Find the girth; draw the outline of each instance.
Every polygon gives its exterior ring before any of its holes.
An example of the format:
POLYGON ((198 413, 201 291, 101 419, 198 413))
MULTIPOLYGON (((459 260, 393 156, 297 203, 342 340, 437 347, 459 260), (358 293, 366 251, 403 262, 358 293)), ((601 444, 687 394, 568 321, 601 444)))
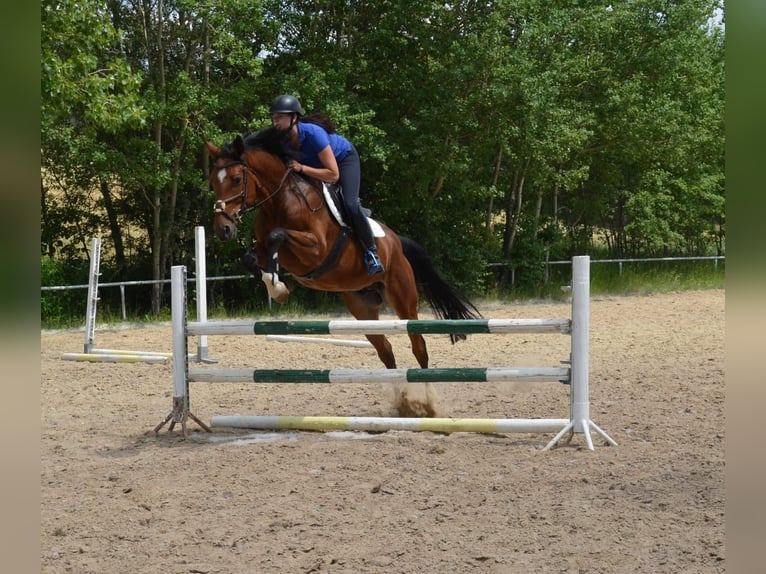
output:
POLYGON ((309 280, 313 280, 321 276, 334 266, 339 256, 344 243, 350 234, 349 228, 345 227, 341 227, 341 230, 332 247, 328 255, 318 268, 307 274, 298 276, 300 279, 309 280))

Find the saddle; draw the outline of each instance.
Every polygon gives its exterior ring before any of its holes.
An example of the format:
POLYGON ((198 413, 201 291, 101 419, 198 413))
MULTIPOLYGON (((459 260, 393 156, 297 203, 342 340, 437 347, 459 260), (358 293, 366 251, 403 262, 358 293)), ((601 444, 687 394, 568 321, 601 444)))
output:
MULTIPOLYGON (((342 187, 336 183, 322 182, 323 193, 325 201, 332 216, 338 223, 341 228, 341 232, 331 248, 330 252, 318 268, 311 272, 300 277, 303 279, 312 280, 322 275, 334 265, 338 257, 346 238, 353 232, 352 228, 347 221, 347 215, 342 196, 342 187)), ((374 237, 384 237, 385 233, 379 223, 370 217, 371 212, 369 209, 362 207, 362 212, 367 218, 374 237)))
MULTIPOLYGON (((345 206, 342 195, 342 188, 338 183, 322 182, 325 200, 334 219, 338 222, 341 227, 351 229, 350 225, 347 222, 347 215, 345 206)), ((378 222, 371 218, 371 210, 365 207, 361 207, 362 213, 367 217, 374 237, 382 237, 385 235, 378 222)))

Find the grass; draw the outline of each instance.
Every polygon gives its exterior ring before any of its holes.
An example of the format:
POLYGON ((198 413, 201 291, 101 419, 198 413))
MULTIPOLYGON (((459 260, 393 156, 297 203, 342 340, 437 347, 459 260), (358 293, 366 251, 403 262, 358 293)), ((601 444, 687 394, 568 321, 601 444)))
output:
POLYGON ((691 290, 721 289, 725 288, 725 264, 719 261, 717 265, 711 261, 693 261, 689 262, 656 262, 623 264, 622 269, 616 264, 596 264, 591 266, 591 294, 621 294, 626 295, 691 290))
MULTIPOLYGON (((615 263, 591 263, 591 295, 642 295, 652 293, 690 290, 725 289, 725 263, 720 261, 716 264, 712 261, 699 261, 677 262, 656 262, 624 263, 621 267, 615 263)), ((559 301, 567 299, 570 293, 561 289, 571 283, 571 267, 566 265, 551 267, 551 274, 547 283, 541 282, 533 286, 524 286, 501 292, 487 293, 483 298, 510 302, 529 300, 546 300, 559 301)))

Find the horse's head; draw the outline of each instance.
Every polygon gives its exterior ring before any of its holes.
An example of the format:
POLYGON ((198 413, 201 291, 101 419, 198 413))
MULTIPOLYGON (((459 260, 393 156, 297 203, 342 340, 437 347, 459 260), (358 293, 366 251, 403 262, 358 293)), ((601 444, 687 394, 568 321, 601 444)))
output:
POLYGON ((256 182, 253 177, 248 178, 249 170, 243 158, 245 151, 244 142, 241 136, 237 136, 233 141, 219 148, 209 142, 205 144, 211 156, 213 163, 209 180, 215 196, 214 232, 223 242, 236 238, 238 225, 243 215, 255 205, 256 182))
POLYGON ((205 144, 213 161, 210 177, 210 183, 215 195, 214 230, 219 239, 225 241, 236 238, 238 225, 244 215, 272 197, 281 189, 287 176, 286 161, 288 157, 293 157, 296 152, 290 149, 287 142, 288 133, 272 128, 268 128, 250 135, 245 139, 238 135, 233 141, 219 148, 209 142, 205 144), (256 151, 267 152, 259 155, 271 158, 270 162, 254 160, 256 151), (259 202, 259 194, 263 196, 259 202))

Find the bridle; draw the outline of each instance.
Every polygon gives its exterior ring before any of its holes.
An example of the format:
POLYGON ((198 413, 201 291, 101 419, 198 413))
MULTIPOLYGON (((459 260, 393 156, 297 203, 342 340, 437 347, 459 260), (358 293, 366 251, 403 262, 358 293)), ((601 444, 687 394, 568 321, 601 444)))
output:
POLYGON ((256 182, 256 198, 259 191, 267 191, 262 188, 256 172, 249 167, 246 162, 241 160, 228 163, 222 166, 215 166, 217 170, 224 170, 235 165, 240 165, 244 167, 243 173, 242 188, 239 193, 226 199, 216 200, 214 207, 214 214, 221 214, 233 223, 238 224, 242 221, 242 217, 246 214, 256 209, 276 195, 283 187, 292 170, 288 168, 285 173, 276 189, 267 195, 263 200, 257 201, 251 206, 247 206, 247 180, 248 172, 252 171, 256 182), (241 205, 232 217, 226 210, 226 205, 237 200, 241 200, 241 205))

